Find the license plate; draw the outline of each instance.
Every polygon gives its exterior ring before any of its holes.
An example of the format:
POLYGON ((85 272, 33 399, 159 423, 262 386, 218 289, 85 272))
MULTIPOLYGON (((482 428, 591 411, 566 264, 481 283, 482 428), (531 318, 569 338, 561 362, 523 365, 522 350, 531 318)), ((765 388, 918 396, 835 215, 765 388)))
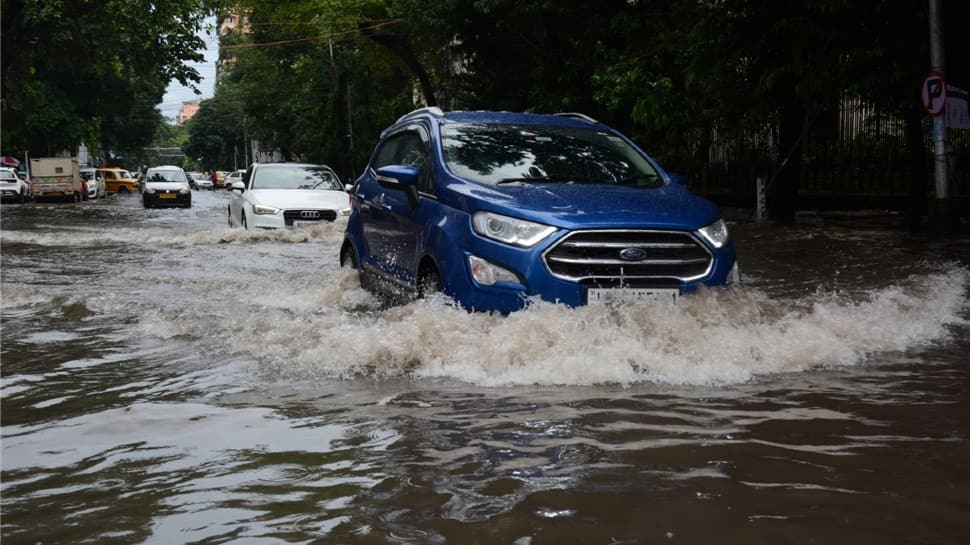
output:
POLYGON ((296 227, 311 227, 315 225, 319 222, 313 221, 302 221, 296 220, 294 221, 293 222, 293 226, 296 227))
POLYGON ((174 199, 178 196, 175 194, 161 194, 160 193, 159 198, 164 199, 174 199))
POLYGON ((627 302, 676 302, 680 295, 680 291, 676 289, 652 288, 589 288, 587 291, 587 304, 594 305, 604 304, 610 301, 627 302))

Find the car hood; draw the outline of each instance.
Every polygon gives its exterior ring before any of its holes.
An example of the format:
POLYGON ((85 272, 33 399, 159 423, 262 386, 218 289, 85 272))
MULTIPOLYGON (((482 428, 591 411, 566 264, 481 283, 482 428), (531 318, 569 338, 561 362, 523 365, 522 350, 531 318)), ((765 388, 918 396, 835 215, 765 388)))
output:
POLYGON ((157 191, 162 190, 174 190, 189 189, 188 184, 184 182, 146 182, 145 187, 150 188, 157 191))
POLYGON ((677 184, 668 183, 658 188, 640 188, 595 184, 511 184, 495 186, 463 185, 459 191, 471 198, 469 212, 482 209, 565 228, 628 228, 649 226, 659 228, 696 229, 714 222, 721 216, 717 206, 677 184))
POLYGON ((337 210, 349 208, 349 196, 345 191, 327 190, 277 189, 254 189, 244 193, 252 203, 271 206, 282 209, 318 209, 337 210))

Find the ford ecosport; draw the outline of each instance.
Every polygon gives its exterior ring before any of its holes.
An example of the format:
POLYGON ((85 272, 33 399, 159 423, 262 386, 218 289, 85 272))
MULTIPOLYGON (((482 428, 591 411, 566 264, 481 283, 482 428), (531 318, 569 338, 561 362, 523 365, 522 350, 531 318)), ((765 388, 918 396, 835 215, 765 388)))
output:
POLYGON ((352 188, 352 208, 340 254, 341 264, 358 268, 362 285, 421 295, 429 291, 442 291, 465 308, 506 313, 524 307, 535 297, 572 306, 601 303, 616 298, 674 299, 703 285, 725 285, 739 280, 734 247, 717 206, 687 190, 679 177, 673 177, 624 135, 582 114, 547 115, 501 112, 443 112, 434 106, 407 114, 383 132, 366 168, 352 188))

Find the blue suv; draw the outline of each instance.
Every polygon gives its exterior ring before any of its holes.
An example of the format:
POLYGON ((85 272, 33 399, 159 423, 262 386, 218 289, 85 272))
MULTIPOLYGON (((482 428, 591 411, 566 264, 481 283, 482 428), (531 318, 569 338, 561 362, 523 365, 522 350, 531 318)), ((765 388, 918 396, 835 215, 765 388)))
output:
POLYGON ((392 294, 417 294, 440 290, 466 308, 506 313, 522 308, 534 297, 573 306, 602 303, 614 299, 674 299, 703 285, 717 286, 739 281, 734 247, 717 206, 685 189, 682 178, 668 174, 657 163, 622 134, 580 113, 547 115, 501 112, 444 112, 434 106, 409 113, 383 132, 365 170, 352 187, 352 209, 340 255, 341 265, 358 268, 362 285, 392 294))

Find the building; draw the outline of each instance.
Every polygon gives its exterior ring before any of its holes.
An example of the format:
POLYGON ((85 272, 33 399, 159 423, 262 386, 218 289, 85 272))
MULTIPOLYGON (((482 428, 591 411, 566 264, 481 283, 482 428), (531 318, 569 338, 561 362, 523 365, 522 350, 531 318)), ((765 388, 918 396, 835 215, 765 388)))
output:
POLYGON ((200 105, 200 101, 196 100, 196 101, 183 102, 180 108, 177 118, 177 124, 181 125, 193 117, 198 112, 200 105))

